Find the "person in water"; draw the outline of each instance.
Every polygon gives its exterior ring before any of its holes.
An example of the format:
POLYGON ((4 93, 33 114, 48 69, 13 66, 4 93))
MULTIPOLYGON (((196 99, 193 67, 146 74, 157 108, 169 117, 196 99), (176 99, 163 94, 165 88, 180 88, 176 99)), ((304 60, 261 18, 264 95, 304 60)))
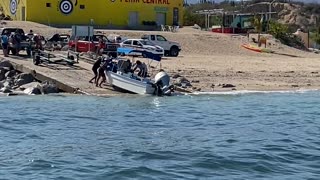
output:
POLYGON ((98 70, 100 66, 102 61, 102 57, 99 57, 95 62, 92 67, 92 70, 94 74, 94 76, 89 82, 89 83, 93 83, 93 79, 94 81, 94 83, 97 84, 98 70))

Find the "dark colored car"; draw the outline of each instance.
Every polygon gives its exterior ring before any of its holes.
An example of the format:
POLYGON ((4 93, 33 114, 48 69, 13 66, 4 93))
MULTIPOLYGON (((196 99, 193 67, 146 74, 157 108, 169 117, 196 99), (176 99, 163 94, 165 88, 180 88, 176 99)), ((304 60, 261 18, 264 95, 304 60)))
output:
POLYGON ((12 39, 11 34, 16 33, 14 32, 19 32, 20 36, 21 34, 21 39, 20 46, 18 50, 18 51, 25 50, 29 56, 30 54, 31 56, 31 44, 24 32, 23 29, 19 28, 11 28, 5 27, 7 28, 0 28, 1 36, 6 31, 10 34, 9 41, 9 45, 8 49, 10 54, 10 52, 14 55, 18 53, 17 50, 17 44, 14 43, 12 39))

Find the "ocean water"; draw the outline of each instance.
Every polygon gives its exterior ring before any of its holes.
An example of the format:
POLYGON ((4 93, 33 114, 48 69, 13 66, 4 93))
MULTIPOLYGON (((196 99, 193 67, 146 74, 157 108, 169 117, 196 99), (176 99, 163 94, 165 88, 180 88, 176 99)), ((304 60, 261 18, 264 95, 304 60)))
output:
POLYGON ((168 180, 175 179, 223 179, 227 180, 236 179, 278 179, 285 180, 320 179, 320 92, 316 91, 306 92, 244 93, 200 95, 184 95, 172 97, 143 97, 134 95, 108 98, 86 96, 64 95, 0 97, 0 180, 39 180, 46 179, 66 180, 145 179, 149 180, 154 179, 168 180))

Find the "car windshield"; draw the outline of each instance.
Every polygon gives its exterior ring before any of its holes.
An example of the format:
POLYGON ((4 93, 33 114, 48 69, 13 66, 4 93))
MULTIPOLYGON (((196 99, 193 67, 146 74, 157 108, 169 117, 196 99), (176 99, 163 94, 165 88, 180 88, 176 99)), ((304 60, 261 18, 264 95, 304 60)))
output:
POLYGON ((4 31, 6 31, 10 34, 11 34, 17 31, 17 29, 19 33, 24 35, 24 31, 22 29, 16 28, 6 28, 4 29, 3 29, 2 33, 3 35, 4 31))

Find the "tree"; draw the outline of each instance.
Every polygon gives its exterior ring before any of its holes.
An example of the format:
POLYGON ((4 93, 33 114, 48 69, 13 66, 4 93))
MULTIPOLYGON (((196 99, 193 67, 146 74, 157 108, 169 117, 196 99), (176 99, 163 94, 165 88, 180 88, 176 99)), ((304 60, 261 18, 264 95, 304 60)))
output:
POLYGON ((257 15, 255 15, 252 20, 253 21, 252 23, 255 29, 255 32, 258 33, 258 42, 260 42, 260 34, 262 33, 263 25, 263 18, 262 14, 260 17, 257 15))
POLYGON ((314 32, 311 36, 312 40, 318 44, 320 44, 320 26, 319 26, 316 32, 314 32))
POLYGON ((277 22, 275 21, 270 21, 269 29, 269 33, 275 37, 275 38, 279 39, 284 38, 287 34, 288 30, 288 26, 277 22))

